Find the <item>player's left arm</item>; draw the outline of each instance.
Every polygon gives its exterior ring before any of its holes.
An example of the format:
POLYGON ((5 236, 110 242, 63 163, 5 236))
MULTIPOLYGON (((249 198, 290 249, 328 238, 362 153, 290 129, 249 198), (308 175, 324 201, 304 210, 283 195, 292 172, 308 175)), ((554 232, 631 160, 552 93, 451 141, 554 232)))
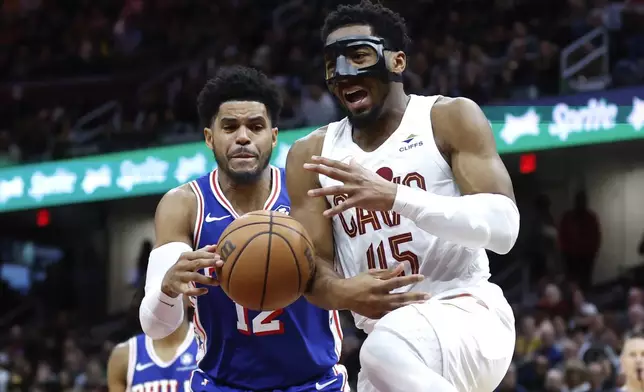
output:
POLYGON ((500 254, 507 254, 515 244, 519 230, 520 217, 515 201, 511 179, 497 151, 493 134, 487 118, 477 104, 466 98, 442 98, 431 108, 432 124, 437 138, 442 141, 450 162, 455 181, 463 196, 455 197, 438 195, 404 186, 398 185, 393 210, 414 221, 422 229, 441 238, 472 248, 485 248, 500 254))
POLYGON ((127 341, 114 347, 109 358, 107 366, 107 374, 108 392, 125 392, 127 389, 127 376, 129 357, 129 345, 127 341))

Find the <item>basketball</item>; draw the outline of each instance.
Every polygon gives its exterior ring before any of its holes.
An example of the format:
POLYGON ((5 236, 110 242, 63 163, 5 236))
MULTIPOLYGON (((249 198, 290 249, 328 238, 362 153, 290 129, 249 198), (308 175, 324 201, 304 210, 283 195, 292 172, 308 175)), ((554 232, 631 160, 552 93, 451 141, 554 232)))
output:
POLYGON ((223 290, 233 301, 246 308, 257 311, 266 310, 277 310, 289 305, 298 299, 303 293, 314 270, 314 251, 311 239, 301 224, 284 213, 260 210, 243 215, 230 224, 221 235, 218 245, 217 251, 225 263, 219 275, 220 284, 223 290))

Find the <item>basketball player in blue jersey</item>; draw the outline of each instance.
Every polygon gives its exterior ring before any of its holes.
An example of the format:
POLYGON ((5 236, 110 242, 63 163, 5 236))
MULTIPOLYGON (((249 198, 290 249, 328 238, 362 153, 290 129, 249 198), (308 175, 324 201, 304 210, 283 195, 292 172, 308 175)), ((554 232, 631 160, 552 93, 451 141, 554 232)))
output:
POLYGON ((237 217, 248 212, 264 209, 289 213, 290 207, 283 171, 268 164, 277 140, 276 122, 282 105, 279 92, 266 76, 253 69, 238 67, 222 71, 204 87, 198 98, 199 113, 204 126, 205 144, 212 150, 218 166, 216 170, 198 179, 168 192, 159 203, 155 216, 156 244, 150 256, 146 281, 146 293, 140 308, 140 319, 144 332, 153 338, 162 338, 176 330, 182 319, 181 294, 192 296, 195 308, 194 325, 199 344, 198 369, 192 374, 192 391, 348 391, 347 376, 344 367, 337 364, 340 358, 342 333, 337 312, 314 307, 303 298, 285 308, 259 312, 246 309, 232 301, 218 286, 215 268, 221 260, 215 251, 221 233, 237 217))
MULTIPOLYGON (((190 392, 190 378, 196 367, 197 345, 193 328, 189 321, 188 317, 184 317, 183 322, 173 333, 160 340, 152 340, 144 334, 137 335, 118 345, 114 348, 108 362, 108 386, 109 392, 145 392, 149 391, 166 392, 190 392)), ((184 306, 190 304, 185 296, 184 306)), ((185 315, 189 314, 186 307, 185 315)))

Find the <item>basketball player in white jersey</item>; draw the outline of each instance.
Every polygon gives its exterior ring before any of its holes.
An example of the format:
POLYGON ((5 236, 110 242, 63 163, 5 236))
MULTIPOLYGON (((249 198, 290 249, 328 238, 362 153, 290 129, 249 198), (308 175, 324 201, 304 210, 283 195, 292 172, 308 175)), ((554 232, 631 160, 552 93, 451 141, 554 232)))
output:
POLYGON ((403 89, 402 74, 406 65, 405 50, 409 40, 403 18, 388 9, 364 0, 359 5, 341 6, 327 16, 322 32, 327 85, 347 112, 347 117, 322 128, 294 144, 287 159, 287 184, 292 203, 291 214, 304 225, 315 241, 318 267, 306 297, 321 307, 353 310, 356 324, 369 334, 360 352, 361 368, 357 390, 361 392, 494 391, 510 365, 515 341, 514 316, 500 288, 488 281, 490 274, 485 249, 504 255, 512 249, 518 235, 519 218, 510 178, 496 150, 490 126, 480 107, 469 99, 407 95, 403 89), (421 301, 411 304, 404 297, 394 306, 380 306, 372 300, 378 279, 365 271, 375 269, 389 270, 393 274, 422 274, 424 280, 395 291, 392 295, 415 292, 421 301))
POLYGON ((145 392, 149 391, 168 392, 190 392, 190 380, 192 372, 196 369, 197 345, 193 328, 189 320, 189 300, 184 295, 184 319, 180 326, 171 334, 163 339, 153 340, 143 334, 137 335, 118 345, 112 350, 107 367, 108 388, 109 392, 145 392))
POLYGON ((621 355, 621 372, 625 379, 625 385, 619 390, 625 392, 644 392, 644 334, 637 333, 630 336, 625 340, 621 355))

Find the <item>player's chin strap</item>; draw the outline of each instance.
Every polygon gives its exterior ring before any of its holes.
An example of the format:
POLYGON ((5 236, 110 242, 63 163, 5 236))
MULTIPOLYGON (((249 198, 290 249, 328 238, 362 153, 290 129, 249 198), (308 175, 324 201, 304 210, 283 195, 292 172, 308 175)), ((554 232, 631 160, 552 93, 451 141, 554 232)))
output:
POLYGON ((417 226, 428 233, 445 240, 450 241, 469 248, 485 248, 499 254, 506 254, 511 250, 518 236, 520 217, 517 207, 511 199, 503 195, 485 193, 455 197, 438 195, 418 189, 414 189, 403 185, 398 185, 393 211, 415 222, 417 226))
POLYGON ((155 340, 165 338, 176 330, 181 324, 184 318, 184 309, 182 295, 174 298, 168 296, 161 291, 162 282, 166 273, 177 261, 182 253, 189 252, 193 250, 188 244, 181 242, 172 242, 156 248, 150 253, 146 277, 145 292, 139 311, 139 317, 142 328, 146 335, 155 340))

